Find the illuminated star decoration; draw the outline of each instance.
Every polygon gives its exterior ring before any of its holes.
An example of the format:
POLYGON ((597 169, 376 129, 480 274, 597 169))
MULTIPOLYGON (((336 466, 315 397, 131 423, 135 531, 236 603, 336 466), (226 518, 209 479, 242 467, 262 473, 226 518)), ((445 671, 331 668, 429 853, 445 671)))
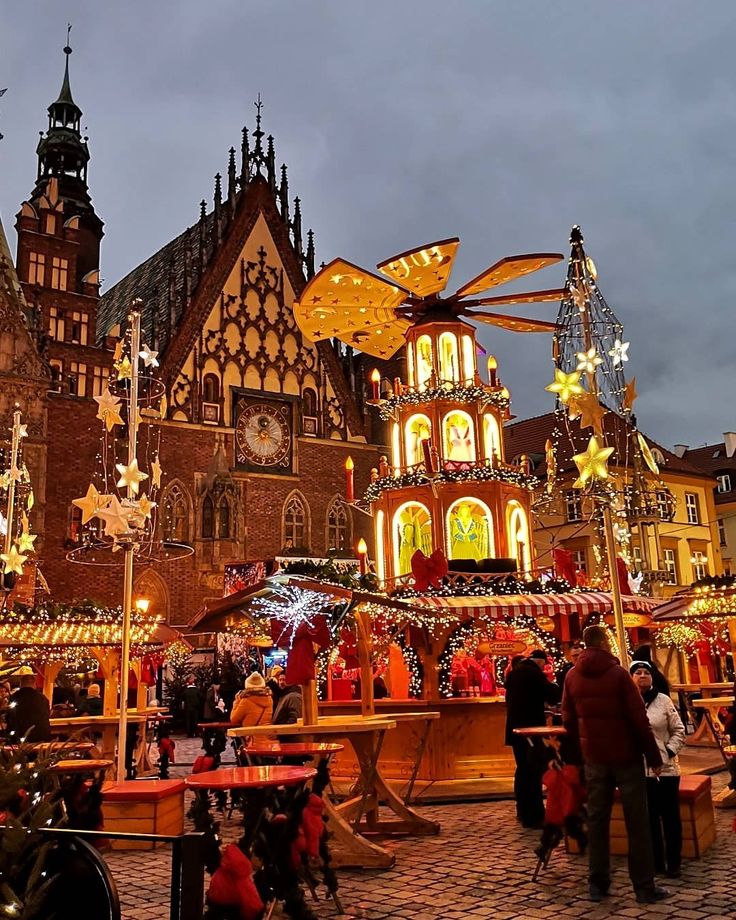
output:
POLYGON ((19 575, 23 575, 23 564, 28 557, 17 552, 15 545, 11 545, 9 552, 0 554, 0 559, 4 564, 4 574, 15 573, 19 575))
POLYGON ((585 453, 574 455, 573 459, 579 471, 579 477, 572 487, 579 489, 583 488, 588 481, 594 479, 607 479, 609 475, 607 464, 609 458, 614 451, 614 447, 601 447, 594 434, 590 439, 585 453))
POLYGON ((645 439, 641 433, 637 431, 638 442, 642 455, 648 467, 653 474, 658 475, 659 473, 659 468, 655 460, 651 450, 645 439))
POLYGON ((581 313, 584 312, 588 299, 588 294, 585 281, 581 279, 578 285, 571 285, 569 291, 573 301, 581 313))
POLYGON ((624 411, 628 411, 632 410, 634 401, 638 398, 638 394, 636 391, 636 378, 634 377, 626 384, 624 397, 622 401, 622 408, 624 411))
POLYGON ((118 380, 130 379, 132 370, 132 366, 129 358, 126 356, 115 365, 118 380))
POLYGON ((152 484, 154 488, 159 488, 161 484, 162 469, 159 460, 157 456, 151 464, 152 484))
POLYGON ((0 536, 5 536, 7 533, 7 520, 0 510, 0 536))
POLYGON ((555 368, 555 378, 553 382, 545 387, 546 390, 557 395, 563 404, 567 404, 571 397, 580 395, 585 391, 579 382, 580 378, 580 373, 576 371, 568 374, 558 368, 555 368))
POLYGON ((621 365, 629 360, 627 352, 630 346, 630 342, 624 342, 616 338, 613 347, 608 353, 613 359, 614 366, 621 365))
POLYGON ((123 420, 120 414, 120 410, 121 400, 110 392, 108 387, 102 395, 93 397, 98 404, 97 418, 104 422, 108 432, 112 431, 113 427, 118 424, 123 425, 123 420))
POLYGON ((95 515, 104 522, 106 535, 114 537, 119 534, 123 534, 127 532, 129 528, 128 521, 128 511, 120 502, 116 496, 113 496, 107 506, 98 510, 95 515))
POLYGON ((550 494, 553 490, 557 469, 556 459, 553 442, 548 438, 545 444, 545 455, 547 476, 546 491, 550 494))
POLYGON ((98 510, 107 506, 113 496, 100 494, 94 484, 90 484, 84 497, 73 500, 72 504, 82 510, 82 524, 86 524, 96 515, 98 510))
POLYGON ((576 355, 578 362, 576 369, 579 372, 583 372, 591 374, 595 372, 596 368, 603 363, 602 359, 598 356, 595 346, 584 352, 578 352, 576 355))
POLYGON ((120 338, 116 343, 114 351, 113 359, 114 363, 118 363, 122 356, 123 343, 120 338))
POLYGON ((580 418, 580 428, 592 427, 597 434, 602 434, 602 420, 606 413, 606 409, 602 406, 597 398, 593 394, 585 393, 583 395, 572 398, 569 404, 569 415, 571 419, 580 418))
POLYGON ((159 363, 157 359, 158 351, 151 350, 147 344, 144 344, 142 349, 138 353, 140 358, 142 359, 146 367, 158 367, 159 363))
POLYGON ((150 501, 145 493, 140 498, 138 502, 138 512, 145 518, 150 518, 153 509, 156 503, 150 501))
POLYGON ((139 470, 137 458, 134 457, 129 465, 121 464, 116 464, 116 468, 121 475, 117 483, 117 487, 129 487, 136 496, 139 491, 139 486, 140 482, 148 478, 148 474, 139 470))

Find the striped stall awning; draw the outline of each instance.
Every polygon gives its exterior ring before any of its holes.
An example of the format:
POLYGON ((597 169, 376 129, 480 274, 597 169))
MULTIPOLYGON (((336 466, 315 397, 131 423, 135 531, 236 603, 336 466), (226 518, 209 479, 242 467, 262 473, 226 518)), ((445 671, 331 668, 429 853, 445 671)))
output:
MULTIPOLYGON (((612 595, 607 592, 581 592, 556 594, 467 597, 425 596, 411 600, 413 604, 442 609, 450 609, 464 615, 500 619, 520 614, 532 616, 567 614, 577 614, 583 616, 598 613, 603 615, 613 613, 612 595)), ((625 612, 649 613, 662 599, 624 595, 622 599, 625 612)))

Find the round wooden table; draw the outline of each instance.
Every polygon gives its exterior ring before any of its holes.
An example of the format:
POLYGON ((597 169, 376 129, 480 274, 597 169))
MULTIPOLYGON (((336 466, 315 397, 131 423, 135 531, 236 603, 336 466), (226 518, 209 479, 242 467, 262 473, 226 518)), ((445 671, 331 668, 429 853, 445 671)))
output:
POLYGON ((258 760, 277 760, 283 757, 308 760, 323 759, 329 759, 344 749, 344 745, 336 743, 302 742, 273 742, 257 741, 240 748, 243 755, 250 760, 254 757, 258 760))

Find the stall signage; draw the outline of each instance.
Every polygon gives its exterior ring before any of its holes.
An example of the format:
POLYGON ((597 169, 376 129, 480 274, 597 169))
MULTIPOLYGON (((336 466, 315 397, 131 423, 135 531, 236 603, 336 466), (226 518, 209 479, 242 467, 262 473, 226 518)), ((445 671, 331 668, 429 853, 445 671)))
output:
POLYGON ((526 643, 518 640, 494 640, 489 643, 491 656, 504 657, 515 655, 522 654, 528 649, 526 643))
POLYGON ((553 632, 555 628, 555 622, 551 617, 547 616, 541 616, 537 618, 537 623, 540 628, 547 632, 553 632))
MULTIPOLYGON (((623 623, 626 628, 643 628, 651 626, 653 621, 649 615, 629 612, 623 612, 623 623)), ((609 625, 615 626, 615 618, 613 614, 607 614, 604 618, 609 625)))

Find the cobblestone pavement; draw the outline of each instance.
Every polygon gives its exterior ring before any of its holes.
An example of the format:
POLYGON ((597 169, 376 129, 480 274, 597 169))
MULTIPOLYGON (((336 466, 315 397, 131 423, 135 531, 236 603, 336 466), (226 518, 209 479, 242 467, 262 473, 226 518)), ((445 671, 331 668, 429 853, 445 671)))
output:
MULTIPOLYGON (((599 906, 586 899, 586 859, 557 850, 537 883, 530 881, 535 862, 533 850, 538 841, 538 832, 522 830, 514 821, 514 804, 508 801, 423 807, 421 813, 441 823, 441 836, 432 838, 405 838, 386 844, 396 853, 397 863, 393 870, 375 872, 340 871, 340 894, 345 911, 343 919, 380 920, 387 918, 410 918, 416 920, 510 920, 514 918, 584 918, 591 920, 616 917, 647 918, 677 917, 686 920, 723 920, 736 917, 736 893, 733 882, 736 837, 731 828, 734 811, 716 810, 719 838, 702 860, 684 860, 682 880, 666 881, 673 894, 670 900, 648 907, 636 904, 622 857, 614 860, 612 896, 599 906)), ((168 920, 169 850, 154 852, 111 853, 108 859, 123 900, 125 920, 168 920)), ((312 904, 318 917, 335 918, 339 916, 331 903, 312 904)), ((221 825, 224 839, 238 835, 237 815, 221 825)), ((725 783, 725 772, 713 777, 716 790, 725 783)), ((188 744, 177 749, 180 761, 188 744)))

